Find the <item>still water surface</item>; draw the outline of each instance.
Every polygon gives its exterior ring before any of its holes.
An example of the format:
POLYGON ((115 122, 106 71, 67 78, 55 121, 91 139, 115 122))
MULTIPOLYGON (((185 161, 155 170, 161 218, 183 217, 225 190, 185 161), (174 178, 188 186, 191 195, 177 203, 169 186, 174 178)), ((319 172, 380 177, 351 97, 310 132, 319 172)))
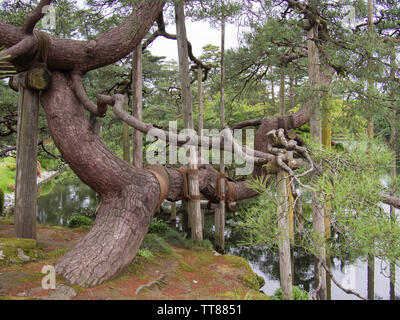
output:
MULTIPOLYGON (((97 210, 98 200, 95 192, 79 180, 76 179, 67 183, 55 183, 49 193, 38 198, 37 209, 37 221, 42 224, 66 226, 73 215, 82 214, 82 210, 97 210)), ((241 240, 241 234, 232 227, 235 223, 234 218, 228 219, 225 235, 226 239, 226 251, 244 258, 249 262, 255 272, 265 279, 265 285, 261 290, 267 294, 272 295, 279 286, 279 257, 277 253, 267 251, 263 246, 255 247, 239 246, 237 242, 241 240)), ((346 287, 354 289, 363 296, 367 296, 367 262, 361 259, 351 263, 346 262, 333 258, 331 263, 334 276, 337 281, 346 287)), ((313 280, 314 258, 300 250, 295 250, 294 255, 294 284, 303 288, 309 293, 313 280)), ((389 269, 388 265, 378 259, 375 259, 375 299, 390 300, 390 290, 389 269)), ((332 282, 332 300, 359 300, 355 296, 346 294, 332 282)), ((213 214, 206 214, 204 236, 213 242, 213 234, 214 230, 213 223, 213 214)), ((400 269, 396 268, 397 279, 396 284, 396 299, 400 299, 400 269)), ((182 216, 177 216, 176 229, 183 231, 182 216)), ((169 204, 166 200, 163 205, 168 210, 169 204)), ((388 206, 384 206, 385 210, 389 210, 388 206)))

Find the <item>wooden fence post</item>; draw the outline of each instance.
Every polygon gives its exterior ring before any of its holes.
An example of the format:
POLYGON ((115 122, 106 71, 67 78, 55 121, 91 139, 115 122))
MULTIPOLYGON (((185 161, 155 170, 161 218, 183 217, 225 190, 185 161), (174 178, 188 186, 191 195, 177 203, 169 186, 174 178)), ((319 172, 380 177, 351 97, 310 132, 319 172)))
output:
POLYGON ((37 163, 38 129, 39 99, 40 92, 26 87, 25 82, 26 73, 19 74, 19 90, 18 113, 17 136, 17 148, 15 192, 15 204, 14 223, 15 237, 20 238, 31 238, 36 239, 36 208, 37 186, 37 163))
POLYGON ((290 241, 289 218, 288 213, 289 209, 288 204, 288 189, 286 183, 286 172, 280 170, 277 174, 277 198, 278 228, 279 236, 278 240, 279 252, 280 280, 283 300, 293 300, 292 277, 291 250, 290 245, 290 241))
MULTIPOLYGON (((190 86, 189 68, 188 47, 186 33, 185 16, 183 3, 175 3, 175 11, 177 34, 177 40, 179 60, 179 67, 181 83, 181 89, 184 119, 184 128, 194 130, 193 107, 190 86)), ((203 236, 200 201, 199 179, 198 172, 198 153, 197 148, 193 146, 188 147, 189 154, 188 158, 189 162, 187 171, 188 189, 190 197, 189 202, 189 214, 191 222, 191 234, 193 239, 199 240, 203 240, 203 236)))
MULTIPOLYGON (((138 120, 142 121, 142 60, 142 46, 140 45, 133 51, 132 64, 132 105, 133 103, 132 110, 133 116, 138 120)), ((134 128, 133 131, 133 151, 132 155, 133 159, 133 166, 140 168, 143 166, 143 146, 142 133, 134 128)))

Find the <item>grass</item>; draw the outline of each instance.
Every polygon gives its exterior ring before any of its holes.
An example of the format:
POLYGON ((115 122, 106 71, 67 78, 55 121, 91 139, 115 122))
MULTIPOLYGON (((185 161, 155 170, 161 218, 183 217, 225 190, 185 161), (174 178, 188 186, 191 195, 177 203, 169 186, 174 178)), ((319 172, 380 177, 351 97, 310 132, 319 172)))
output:
POLYGON ((15 163, 15 159, 10 157, 6 157, 8 158, 1 159, 0 162, 0 188, 2 188, 3 189, 5 193, 12 193, 13 191, 9 189, 9 186, 11 186, 15 185, 15 179, 16 171, 14 167, 15 163))
MULTIPOLYGON (((7 157, 0 159, 0 186, 4 191, 6 193, 12 193, 13 191, 8 186, 15 186, 16 166, 16 159, 11 157, 7 157)), ((45 167, 42 163, 49 165, 49 160, 45 159, 38 159, 41 163, 41 173, 46 172, 45 167)), ((52 185, 50 184, 44 187, 43 194, 46 194, 51 191, 52 185)))

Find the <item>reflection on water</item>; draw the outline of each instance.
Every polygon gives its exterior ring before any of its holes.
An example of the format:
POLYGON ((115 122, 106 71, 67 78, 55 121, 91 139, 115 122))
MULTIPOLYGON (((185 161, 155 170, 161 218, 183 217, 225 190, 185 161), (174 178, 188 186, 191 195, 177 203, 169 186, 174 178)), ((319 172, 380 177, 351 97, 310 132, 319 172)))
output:
MULTIPOLYGON (((66 183, 55 184, 51 192, 38 198, 37 215, 38 222, 42 224, 65 226, 72 215, 79 214, 82 208, 90 208, 96 211, 97 205, 96 194, 87 186, 77 179, 66 183)), ((277 252, 269 252, 266 247, 258 246, 249 247, 237 245, 242 238, 242 233, 233 228, 235 224, 234 216, 230 215, 228 219, 225 233, 226 241, 226 252, 243 257, 249 262, 255 272, 265 279, 265 285, 261 290, 267 294, 272 295, 279 286, 279 257, 277 252)), ((363 296, 367 297, 367 264, 365 260, 360 259, 351 264, 332 257, 331 265, 333 274, 336 280, 343 285, 353 289, 363 296)), ((300 249, 296 249, 294 253, 294 284, 310 292, 314 279, 314 258, 300 249)), ((375 259, 375 299, 390 299, 389 267, 379 259, 375 259)), ((214 214, 205 214, 204 238, 214 242, 214 214)), ((342 300, 359 299, 353 295, 348 295, 332 283, 332 300, 342 300)), ((175 227, 186 234, 191 234, 185 228, 187 222, 181 213, 178 213, 175 227)), ((400 299, 400 269, 396 268, 397 279, 396 284, 397 299, 400 299)), ((164 201, 163 208, 169 211, 170 205, 169 201, 164 201)), ((156 216, 168 220, 169 214, 156 216)), ((383 205, 384 209, 388 211, 388 207, 383 205)), ((178 207, 181 202, 177 202, 178 207)))
MULTIPOLYGON (((65 183, 56 183, 48 182, 53 185, 51 190, 48 194, 40 196, 37 200, 37 221, 41 224, 66 226, 70 218, 73 216, 81 213, 82 208, 89 208, 95 210, 97 209, 96 193, 92 189, 76 178, 65 183)), ((41 188, 46 190, 46 185, 41 188)))
MULTIPOLYGON (((237 244, 242 240, 242 233, 234 228, 235 220, 233 216, 227 219, 226 225, 225 236, 226 252, 232 254, 245 258, 257 274, 264 278, 265 284, 260 290, 269 295, 272 295, 276 289, 280 288, 279 257, 278 252, 271 252, 266 247, 260 246, 241 246, 237 244)), ((335 258, 331 258, 331 269, 334 277, 341 285, 354 291, 367 298, 367 263, 366 259, 359 259, 352 263, 335 258)), ((301 287, 306 291, 310 292, 313 286, 314 278, 314 257, 310 255, 300 248, 296 248, 293 253, 294 259, 294 285, 301 287)), ((388 265, 379 259, 375 259, 375 294, 374 298, 377 300, 390 300, 390 283, 389 274, 390 270, 388 265)), ((214 242, 214 218, 213 214, 205 214, 205 223, 204 238, 214 242)), ((333 300, 360 300, 356 296, 347 294, 339 288, 332 282, 331 296, 333 300)), ((183 218, 181 213, 179 213, 175 224, 176 230, 185 231, 189 234, 183 225, 183 218)), ((400 280, 396 280, 396 300, 400 300, 400 280)), ((396 272, 397 278, 400 277, 400 268, 396 267, 396 272)), ((167 215, 162 217, 165 221, 168 217, 167 215)))

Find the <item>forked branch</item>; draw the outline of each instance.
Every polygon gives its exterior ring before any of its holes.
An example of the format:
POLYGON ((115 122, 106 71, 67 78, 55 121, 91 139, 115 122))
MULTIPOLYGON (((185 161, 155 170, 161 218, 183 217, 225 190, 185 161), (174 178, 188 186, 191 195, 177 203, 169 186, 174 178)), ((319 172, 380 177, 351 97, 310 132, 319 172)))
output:
POLYGON ((41 0, 37 7, 31 12, 28 15, 26 19, 22 28, 23 33, 26 34, 32 34, 35 27, 38 22, 43 18, 45 14, 45 10, 44 9, 45 7, 50 5, 52 1, 53 0, 41 0))

